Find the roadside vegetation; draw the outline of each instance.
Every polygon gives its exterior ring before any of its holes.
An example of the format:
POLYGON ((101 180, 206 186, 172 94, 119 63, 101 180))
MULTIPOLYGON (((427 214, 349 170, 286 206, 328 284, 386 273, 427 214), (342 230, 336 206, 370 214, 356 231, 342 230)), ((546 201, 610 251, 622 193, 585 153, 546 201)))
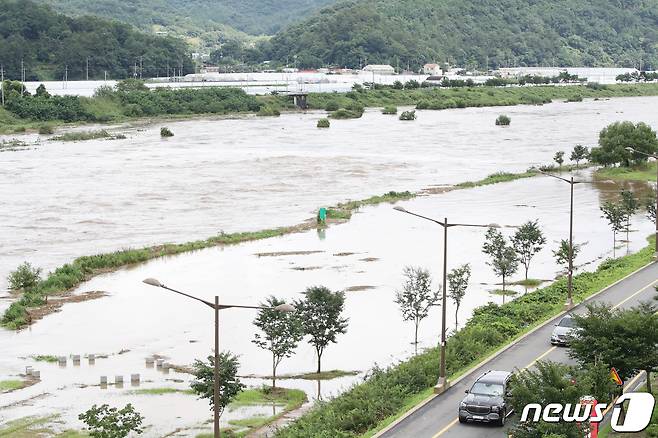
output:
MULTIPOLYGON (((404 412, 414 402, 429 394, 438 377, 438 349, 432 348, 396 365, 386 368, 375 367, 368 374, 367 381, 353 387, 330 401, 318 405, 287 428, 280 430, 276 436, 280 438, 302 438, 312 434, 326 436, 370 436, 374 431, 382 428, 404 412)), ((487 357, 495 351, 563 310, 564 299, 567 295, 567 278, 561 278, 548 286, 522 296, 504 305, 488 304, 477 308, 465 326, 450 336, 447 342, 447 372, 452 378, 487 357)), ((604 261, 595 272, 585 272, 574 276, 574 300, 578 302, 652 261, 654 241, 636 254, 604 261)))

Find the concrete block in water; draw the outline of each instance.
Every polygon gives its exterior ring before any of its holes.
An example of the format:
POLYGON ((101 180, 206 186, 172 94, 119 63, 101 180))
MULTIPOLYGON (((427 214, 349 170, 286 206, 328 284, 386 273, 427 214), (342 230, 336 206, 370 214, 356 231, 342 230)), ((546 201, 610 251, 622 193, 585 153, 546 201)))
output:
POLYGON ((33 367, 31 366, 26 366, 25 371, 25 375, 29 376, 29 374, 30 376, 33 369, 33 367))
POLYGON ((119 375, 115 376, 115 384, 123 384, 123 376, 119 375))
POLYGON ((93 354, 89 354, 88 357, 88 361, 90 365, 94 365, 95 363, 95 355, 93 354))
POLYGON ((30 375, 34 378, 38 380, 40 380, 40 371, 38 370, 32 370, 30 375))
POLYGON ((58 358, 58 362, 60 366, 65 367, 67 364, 67 358, 64 356, 59 356, 58 358))
POLYGON ((108 380, 107 376, 100 376, 100 384, 103 385, 107 385, 108 381, 108 380))
POLYGON ((140 374, 131 374, 131 382, 132 386, 139 386, 140 384, 140 374))
POLYGON ((157 368, 162 368, 164 364, 164 359, 158 359, 157 358, 156 363, 157 368))

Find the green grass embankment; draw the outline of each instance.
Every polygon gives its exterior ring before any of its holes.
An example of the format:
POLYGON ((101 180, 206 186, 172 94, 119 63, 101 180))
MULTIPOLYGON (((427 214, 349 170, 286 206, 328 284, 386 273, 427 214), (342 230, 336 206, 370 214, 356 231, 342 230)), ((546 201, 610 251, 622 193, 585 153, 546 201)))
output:
POLYGON ((596 177, 602 179, 638 181, 648 181, 655 182, 657 177, 656 170, 656 162, 654 161, 641 166, 630 167, 602 167, 595 172, 596 177))

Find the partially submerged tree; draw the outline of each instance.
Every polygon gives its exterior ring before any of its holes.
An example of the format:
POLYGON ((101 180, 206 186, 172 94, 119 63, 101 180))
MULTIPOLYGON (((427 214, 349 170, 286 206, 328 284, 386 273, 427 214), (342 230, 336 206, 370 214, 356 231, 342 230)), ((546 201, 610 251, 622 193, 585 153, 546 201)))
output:
POLYGON ((142 423, 144 418, 133 407, 130 403, 120 410, 107 404, 104 404, 100 406, 94 405, 84 413, 81 414, 77 417, 86 424, 89 431, 89 435, 94 438, 123 438, 127 436, 132 432, 139 434, 143 433, 142 423))
MULTIPOLYGON (((239 365, 238 357, 229 352, 221 352, 219 355, 219 407, 218 411, 220 416, 225 408, 240 391, 242 391, 245 387, 237 376, 239 365)), ((195 379, 191 384, 192 390, 202 398, 208 399, 212 411, 214 408, 214 355, 209 355, 206 362, 197 359, 193 365, 193 372, 195 379)))
POLYGON ((449 288, 448 295, 452 300, 455 305, 455 331, 458 327, 458 313, 460 305, 468 287, 468 284, 470 280, 471 272, 470 264, 468 263, 452 270, 447 275, 449 288))
POLYGON ((589 157, 589 151, 587 147, 577 144, 573 149, 570 156, 570 160, 576 163, 576 167, 579 168, 579 162, 585 160, 589 157))
POLYGON ((647 389, 651 393, 651 373, 658 369, 658 317, 655 307, 648 303, 644 303, 629 309, 614 309, 606 304, 591 304, 587 306, 587 312, 583 315, 573 315, 579 329, 578 334, 571 341, 569 347, 569 355, 583 365, 591 363, 597 360, 604 362, 607 366, 616 368, 622 380, 626 380, 641 371, 645 371, 647 375, 647 389))
POLYGON ((516 233, 512 236, 511 241, 514 249, 520 261, 524 266, 525 270, 525 280, 528 280, 528 272, 531 260, 543 247, 546 243, 546 239, 543 234, 538 224, 537 220, 527 222, 517 229, 516 233))
POLYGON ((513 247, 507 243, 507 241, 500 231, 492 227, 487 230, 485 238, 485 242, 483 246, 483 252, 490 257, 487 263, 493 270, 496 275, 502 278, 503 304, 505 299, 506 283, 506 279, 518 270, 519 261, 513 247))
POLYGON ((613 231, 613 256, 616 248, 616 238, 617 232, 622 231, 624 227, 626 220, 626 214, 622 204, 614 203, 610 201, 607 201, 599 207, 603 214, 603 216, 608 222, 613 231))
POLYGON ((295 313, 283 312, 273 309, 277 306, 284 304, 284 302, 271 295, 261 306, 269 308, 261 309, 254 321, 254 325, 260 329, 261 333, 256 333, 252 342, 261 348, 268 350, 272 353, 272 386, 276 388, 276 374, 277 368, 283 359, 292 356, 293 353, 303 336, 299 319, 295 313))
POLYGON ((635 214, 639 208, 639 202, 635 197, 632 191, 625 189, 621 189, 620 195, 621 205, 625 214, 626 224, 625 228, 626 230, 627 241, 629 240, 630 222, 631 216, 635 214))
POLYGON ((418 337, 418 333, 420 322, 428 316, 430 307, 438 305, 440 290, 432 291, 432 281, 431 276, 428 270, 418 267, 406 266, 403 272, 405 279, 401 290, 396 293, 395 301, 400 307, 404 321, 412 321, 414 324, 414 342, 415 350, 417 353, 418 337))
POLYGON ((337 336, 347 331, 348 319, 341 316, 344 309, 345 297, 344 292, 333 292, 325 286, 310 287, 304 292, 305 298, 295 303, 298 316, 301 321, 303 334, 310 336, 309 343, 315 348, 317 356, 317 373, 321 373, 321 358, 328 345, 336 342, 337 336))
POLYGON ((647 218, 654 222, 656 221, 656 190, 652 188, 647 195, 645 202, 645 206, 647 215, 647 218))
POLYGON ((558 166, 560 170, 564 162, 564 155, 565 155, 564 151, 559 151, 557 152, 556 152, 553 158, 553 159, 558 165, 558 166))
MULTIPOLYGON (((570 256, 569 239, 562 239, 559 244, 558 248, 555 250, 553 252, 557 264, 565 267, 565 271, 568 272, 568 268, 570 256)), ((571 255, 572 259, 572 264, 577 257, 582 245, 573 244, 572 253, 571 255)))

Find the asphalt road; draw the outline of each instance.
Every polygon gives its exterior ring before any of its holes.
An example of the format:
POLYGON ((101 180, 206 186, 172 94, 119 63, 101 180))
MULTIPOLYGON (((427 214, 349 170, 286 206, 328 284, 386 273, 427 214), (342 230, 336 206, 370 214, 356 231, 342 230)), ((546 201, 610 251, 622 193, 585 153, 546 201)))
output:
MULTIPOLYGON (((468 375, 444 393, 436 397, 381 436, 388 438, 401 438, 410 437, 419 438, 456 437, 460 438, 477 437, 508 437, 507 431, 513 422, 509 420, 504 428, 485 424, 460 424, 457 417, 458 406, 464 396, 465 390, 470 388, 477 377, 487 370, 504 370, 511 371, 532 367, 537 360, 548 360, 567 363, 571 362, 564 347, 555 347, 550 344, 550 336, 554 327, 561 317, 557 317, 553 320, 468 375)), ((658 263, 654 263, 586 302, 605 302, 617 307, 631 307, 643 301, 652 300, 656 293, 653 285, 658 283, 658 263)), ((580 304, 572 311, 579 314, 585 310, 584 304, 580 304)))

